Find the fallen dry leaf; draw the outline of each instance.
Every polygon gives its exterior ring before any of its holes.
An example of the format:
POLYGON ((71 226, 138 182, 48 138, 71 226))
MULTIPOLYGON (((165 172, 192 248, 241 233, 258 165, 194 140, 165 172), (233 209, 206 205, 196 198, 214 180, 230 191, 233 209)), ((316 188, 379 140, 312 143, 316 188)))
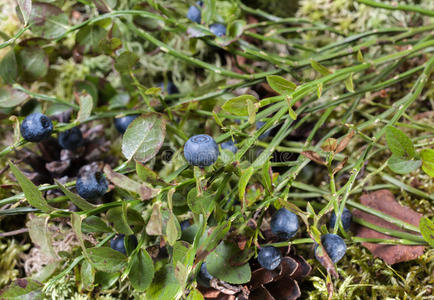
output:
MULTIPOLYGON (((388 190, 380 190, 372 193, 363 194, 360 198, 361 204, 379 211, 413 225, 418 226, 422 215, 407 207, 401 206, 395 199, 392 193, 388 190)), ((361 244, 368 249, 374 256, 383 259, 386 263, 390 265, 415 259, 424 253, 424 246, 394 245, 390 245, 365 242, 361 244)), ((390 223, 380 218, 354 208, 353 216, 364 220, 379 226, 390 229, 404 231, 397 226, 390 223)), ((355 232, 356 237, 369 238, 396 239, 387 235, 365 227, 358 225, 355 232)))

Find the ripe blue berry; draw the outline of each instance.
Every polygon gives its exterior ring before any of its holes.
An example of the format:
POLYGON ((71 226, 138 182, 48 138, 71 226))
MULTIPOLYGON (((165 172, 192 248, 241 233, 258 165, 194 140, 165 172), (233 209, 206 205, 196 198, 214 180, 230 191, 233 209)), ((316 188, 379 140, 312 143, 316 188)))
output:
POLYGON ((79 128, 75 127, 71 129, 60 133, 58 137, 58 141, 61 147, 65 149, 72 150, 74 150, 82 145, 83 141, 83 137, 81 132, 79 128))
POLYGON ((217 145, 213 138, 208 135, 204 134, 200 134, 192 137, 188 140, 184 146, 184 156, 188 163, 194 166, 204 167, 209 166, 216 162, 219 155, 219 150, 217 145))
POLYGON ((232 140, 227 140, 229 141, 224 142, 221 144, 220 145, 222 149, 226 149, 232 151, 234 153, 236 153, 238 150, 238 148, 237 148, 232 140))
MULTIPOLYGON (((333 262, 333 263, 337 263, 345 254, 347 248, 344 240, 339 236, 335 234, 326 234, 321 237, 321 242, 325 250, 330 258, 333 262)), ((315 248, 315 255, 318 260, 320 260, 317 255, 317 250, 319 246, 318 244, 315 248)))
POLYGON ((295 235, 299 228, 299 222, 296 214, 293 213, 285 208, 281 208, 273 215, 270 223, 272 232, 280 237, 284 239, 289 239, 295 235))
POLYGON ((184 220, 186 221, 182 221, 180 224, 181 230, 183 231, 190 227, 190 223, 189 220, 184 220))
POLYGON ((101 172, 97 172, 93 173, 87 173, 84 175, 77 178, 76 185, 76 189, 78 194, 83 198, 87 200, 95 200, 100 197, 104 195, 108 188, 108 182, 105 177, 101 172))
POLYGON ((209 26, 210 31, 214 34, 219 37, 226 35, 226 26, 222 24, 218 23, 214 23, 209 26))
POLYGON ((175 94, 179 93, 179 91, 177 87, 173 82, 169 81, 166 86, 164 83, 165 82, 160 82, 158 85, 159 88, 161 88, 162 92, 167 92, 167 94, 172 95, 170 94, 175 94))
POLYGON ((209 282, 214 278, 207 270, 206 264, 207 263, 203 262, 200 268, 199 274, 199 278, 203 284, 203 285, 208 286, 209 286, 209 282))
MULTIPOLYGON (((347 231, 350 229, 351 225, 352 215, 350 211, 345 207, 342 213, 341 218, 342 224, 345 231, 347 231)), ((335 212, 333 212, 330 218, 330 228, 334 228, 336 221, 336 216, 335 212)))
POLYGON ((259 253, 257 258, 260 265, 264 268, 268 270, 273 270, 277 268, 280 264, 281 262, 281 254, 279 250, 274 247, 271 246, 267 246, 260 249, 259 253))
POLYGON ((21 134, 23 138, 27 141, 32 142, 41 142, 42 140, 47 139, 51 135, 53 130, 53 126, 52 122, 46 115, 39 113, 34 113, 29 115, 25 118, 21 124, 20 129, 21 134))
MULTIPOLYGON (((127 253, 125 245, 125 235, 121 234, 113 238, 110 242, 110 247, 115 250, 120 252, 126 255, 127 253)), ((133 235, 131 235, 127 237, 128 241, 132 247, 133 249, 137 247, 138 243, 137 238, 133 235)))
POLYGON ((117 118, 114 119, 114 123, 116 128, 121 134, 125 133, 125 132, 129 125, 133 120, 139 116, 138 114, 134 115, 128 115, 123 117, 117 118))
POLYGON ((201 10, 197 7, 201 7, 203 6, 203 2, 201 1, 197 1, 196 4, 198 6, 192 5, 190 6, 187 13, 187 18, 196 23, 200 24, 201 22, 201 10))

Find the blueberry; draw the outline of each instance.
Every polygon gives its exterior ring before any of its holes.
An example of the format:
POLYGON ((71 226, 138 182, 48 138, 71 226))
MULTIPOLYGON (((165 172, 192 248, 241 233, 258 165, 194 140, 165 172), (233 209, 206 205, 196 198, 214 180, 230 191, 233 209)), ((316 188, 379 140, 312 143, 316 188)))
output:
POLYGON ((53 130, 53 126, 52 122, 46 115, 39 113, 34 113, 29 115, 25 118, 21 124, 20 129, 21 134, 23 138, 27 141, 32 142, 39 142, 51 136, 53 130))
POLYGON ((219 37, 226 35, 226 26, 222 24, 218 23, 214 23, 209 26, 210 31, 214 34, 219 37))
POLYGON ((104 176, 101 172, 96 172, 94 173, 87 173, 84 175, 77 178, 76 185, 76 189, 78 194, 83 198, 87 200, 94 200, 104 195, 108 188, 108 182, 104 176))
POLYGON ((282 238, 287 239, 291 238, 295 235, 299 228, 299 222, 296 214, 293 213, 285 208, 281 208, 272 216, 271 223, 271 228, 272 232, 282 238))
POLYGON ((203 262, 200 268, 199 274, 199 278, 204 282, 206 286, 209 286, 209 281, 210 281, 214 278, 207 270, 206 264, 207 263, 203 262))
POLYGON ((59 144, 62 148, 70 150, 74 150, 79 147, 83 144, 83 137, 81 132, 79 128, 75 127, 71 129, 60 133, 58 139, 59 144))
POLYGON ((201 7, 203 6, 203 2, 201 1, 197 1, 196 4, 198 6, 192 5, 190 6, 187 13, 187 18, 192 21, 199 24, 201 23, 201 10, 197 7, 201 7))
MULTIPOLYGON (((336 263, 345 255, 347 247, 343 239, 339 236, 335 234, 326 234, 321 237, 321 242, 324 248, 331 260, 335 263, 336 263)), ((315 255, 318 260, 320 260, 320 258, 318 258, 317 254, 318 244, 315 249, 315 255)))
MULTIPOLYGON (((271 128, 270 130, 268 130, 263 133, 259 136, 259 140, 263 140, 270 136, 271 132, 271 128)), ((256 130, 258 130, 263 127, 266 123, 267 122, 257 121, 256 124, 256 130)))
MULTIPOLYGON (((120 252, 126 255, 127 253, 125 246, 125 235, 121 234, 113 238, 110 242, 110 247, 115 250, 120 252)), ((132 247, 132 248, 136 248, 138 244, 137 238, 133 235, 131 235, 127 237, 128 239, 128 241, 132 247)))
MULTIPOLYGON (((352 216, 351 212, 345 207, 342 213, 341 218, 342 224, 345 231, 347 231, 350 229, 352 216)), ((336 216, 335 212, 333 212, 330 218, 330 228, 334 228, 336 221, 336 216)))
POLYGON ((182 221, 180 224, 181 230, 184 231, 188 228, 190 227, 190 223, 189 220, 184 220, 186 221, 182 221))
POLYGON ((133 115, 128 115, 123 117, 117 118, 114 119, 114 123, 116 128, 121 134, 125 133, 125 132, 129 125, 133 120, 139 116, 140 115, 137 114, 133 115))
POLYGON ((164 83, 165 82, 160 82, 158 85, 159 88, 161 88, 162 92, 166 92, 166 90, 169 95, 179 93, 179 91, 177 87, 173 82, 169 81, 166 86, 164 83))
POLYGON ((232 151, 234 153, 236 153, 238 150, 239 149, 235 146, 234 141, 230 140, 228 141, 227 141, 221 144, 220 145, 222 149, 226 149, 232 151))
POLYGON ((219 155, 219 150, 217 145, 213 138, 208 135, 204 134, 200 134, 192 137, 188 140, 184 146, 184 156, 188 163, 194 166, 204 167, 209 166, 216 162, 219 155))
POLYGON ((280 265, 281 261, 281 255, 280 251, 276 248, 271 246, 267 246, 260 249, 259 253, 257 258, 260 265, 264 268, 268 270, 273 270, 277 268, 280 265))

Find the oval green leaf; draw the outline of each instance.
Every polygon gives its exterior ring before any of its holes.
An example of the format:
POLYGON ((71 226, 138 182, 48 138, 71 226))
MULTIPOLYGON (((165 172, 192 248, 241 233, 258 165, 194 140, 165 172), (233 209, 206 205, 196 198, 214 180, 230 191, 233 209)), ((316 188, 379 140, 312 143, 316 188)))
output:
POLYGON ((129 160, 133 159, 139 162, 145 163, 156 155, 163 144, 166 132, 166 121, 160 114, 148 114, 137 117, 128 127, 123 137, 122 144, 122 154, 129 160))

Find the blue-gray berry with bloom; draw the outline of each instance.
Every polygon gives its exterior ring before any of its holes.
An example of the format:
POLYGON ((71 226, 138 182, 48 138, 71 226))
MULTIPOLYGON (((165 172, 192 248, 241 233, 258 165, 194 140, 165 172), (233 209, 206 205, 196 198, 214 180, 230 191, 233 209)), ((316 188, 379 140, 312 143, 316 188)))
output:
POLYGON ((192 136, 185 144, 184 147, 184 156, 187 161, 190 165, 202 167, 209 166, 216 162, 219 155, 219 150, 217 145, 213 138, 208 135, 204 134, 192 136))
POLYGON ((114 119, 114 123, 116 128, 121 134, 125 133, 126 130, 131 122, 139 116, 138 114, 133 114, 135 115, 128 115, 123 117, 117 118, 114 119))
POLYGON ((78 194, 83 198, 87 200, 95 200, 105 194, 108 188, 108 182, 103 173, 99 172, 90 172, 78 177, 76 183, 76 189, 78 194))
POLYGON ((280 251, 276 248, 272 246, 268 246, 260 249, 257 259, 260 265, 264 268, 268 270, 273 270, 277 268, 280 265, 281 261, 281 255, 280 251))
POLYGON ((20 129, 21 134, 23 138, 27 141, 32 142, 40 142, 50 137, 52 133, 53 129, 53 125, 51 120, 45 115, 41 113, 32 113, 25 118, 21 124, 20 129))
POLYGON ((172 95, 170 94, 175 94, 179 93, 179 91, 177 87, 173 82, 169 81, 165 86, 164 82, 160 82, 158 85, 159 88, 161 88, 162 92, 167 92, 167 94, 172 95))
POLYGON ((239 150, 238 149, 235 145, 235 143, 231 140, 227 140, 229 141, 224 142, 221 144, 220 145, 222 149, 226 149, 231 151, 231 152, 235 153, 239 150))
MULTIPOLYGON (((337 263, 338 261, 342 259, 346 252, 347 248, 345 241, 339 236, 335 234, 326 234, 321 237, 321 242, 325 250, 332 261, 333 263, 337 263)), ((317 254, 317 253, 319 245, 316 245, 315 250, 315 256, 320 262, 321 260, 320 256, 319 258, 317 254)))
POLYGON ((59 133, 58 140, 59 144, 62 148, 70 150, 74 150, 81 146, 83 143, 83 137, 82 133, 78 127, 75 127, 70 129, 63 132, 59 133))
POLYGON ((203 6, 203 2, 201 1, 197 1, 196 4, 198 6, 192 5, 190 6, 187 13, 187 18, 192 21, 199 24, 201 23, 201 11, 199 7, 201 7, 203 6))
POLYGON ((222 24, 218 23, 214 23, 209 26, 210 31, 215 35, 219 37, 227 35, 226 34, 226 26, 222 24))
MULTIPOLYGON (((351 226, 352 216, 351 212, 345 207, 341 215, 341 217, 342 225, 344 230, 347 231, 349 230, 351 226)), ((330 228, 334 228, 334 227, 336 223, 336 216, 335 212, 333 212, 330 218, 330 228)))
POLYGON ((299 223, 297 215, 293 213, 285 208, 281 208, 273 215, 270 224, 272 232, 280 237, 284 239, 288 239, 294 236, 297 232, 299 228, 299 223))
MULTIPOLYGON (((125 235, 121 234, 113 238, 110 242, 110 247, 114 250, 118 251, 126 255, 127 253, 125 245, 125 235)), ((138 241, 135 235, 129 235, 127 238, 129 243, 131 244, 132 248, 136 248, 138 244, 138 241)))
POLYGON ((203 262, 200 268, 200 270, 198 276, 198 282, 203 286, 208 287, 210 286, 210 282, 214 277, 209 273, 207 269, 206 262, 203 262))

